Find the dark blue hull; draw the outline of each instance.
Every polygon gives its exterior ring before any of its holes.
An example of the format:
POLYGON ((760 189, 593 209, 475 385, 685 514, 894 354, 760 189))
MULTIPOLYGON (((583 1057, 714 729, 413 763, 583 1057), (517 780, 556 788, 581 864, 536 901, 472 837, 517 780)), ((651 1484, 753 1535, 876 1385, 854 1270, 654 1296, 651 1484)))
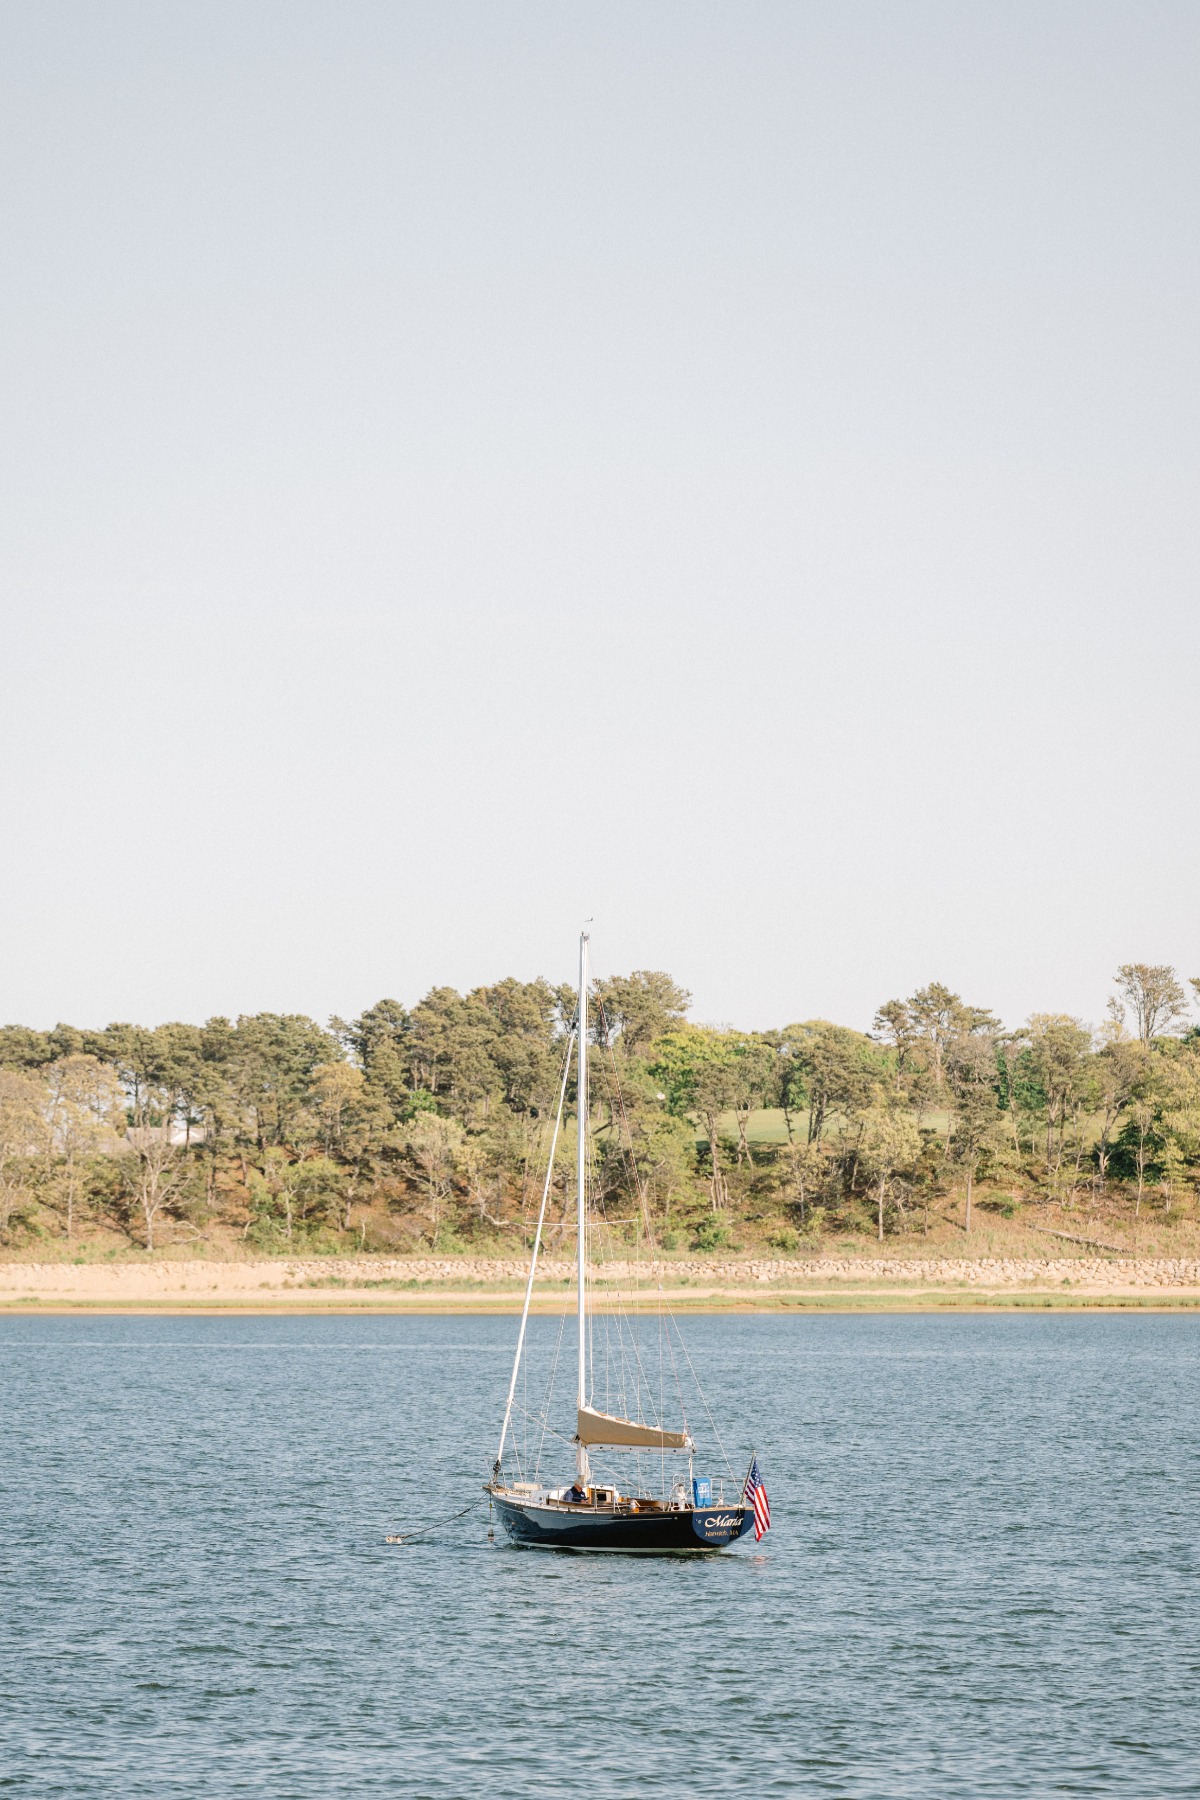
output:
POLYGON ((571 1505, 556 1501, 527 1501, 490 1490, 503 1527, 513 1541, 523 1546, 571 1551, 640 1554, 702 1553, 719 1550, 749 1532, 753 1526, 753 1510, 739 1502, 732 1506, 636 1511, 622 1509, 571 1505))

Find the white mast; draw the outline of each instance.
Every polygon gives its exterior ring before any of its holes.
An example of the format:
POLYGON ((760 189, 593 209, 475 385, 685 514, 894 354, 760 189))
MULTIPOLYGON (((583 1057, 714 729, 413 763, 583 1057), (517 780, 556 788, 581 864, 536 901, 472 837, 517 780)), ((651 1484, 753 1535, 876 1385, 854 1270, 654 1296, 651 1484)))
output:
MULTIPOLYGON (((585 930, 580 937, 577 1043, 577 1294, 578 1362, 577 1403, 580 1410, 587 1405, 586 1266, 587 1141, 588 1101, 587 1039, 588 1035, 588 935, 585 930)), ((578 1447, 578 1474, 581 1482, 586 1482, 589 1473, 586 1447, 581 1442, 578 1447)))

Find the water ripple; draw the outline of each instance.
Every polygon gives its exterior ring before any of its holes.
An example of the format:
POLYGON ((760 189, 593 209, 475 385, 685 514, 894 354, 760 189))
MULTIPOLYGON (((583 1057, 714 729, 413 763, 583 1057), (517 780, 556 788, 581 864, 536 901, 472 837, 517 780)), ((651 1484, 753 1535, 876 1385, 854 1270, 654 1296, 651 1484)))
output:
MULTIPOLYGON (((490 1463, 513 1325, 509 1319, 0 1319, 0 1792, 42 1797, 402 1796, 415 1800, 584 1792, 593 1800, 706 1791, 889 1800, 1119 1794, 1146 1800, 1198 1792, 1197 1422, 1196 1319, 1075 1317, 695 1318, 684 1329, 739 1456, 758 1444, 777 1525, 764 1544, 705 1561, 554 1558, 486 1541, 486 1513, 402 1551, 381 1538, 466 1504, 490 1463)), ((530 1392, 558 1326, 535 1319, 530 1392)))

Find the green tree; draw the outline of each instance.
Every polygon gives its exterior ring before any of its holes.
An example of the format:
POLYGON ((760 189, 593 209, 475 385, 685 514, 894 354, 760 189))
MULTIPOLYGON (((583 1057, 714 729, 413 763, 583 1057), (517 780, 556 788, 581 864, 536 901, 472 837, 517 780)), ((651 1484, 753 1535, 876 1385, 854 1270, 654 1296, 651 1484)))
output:
POLYGON ((685 1022, 656 1041, 648 1073, 661 1084, 668 1110, 678 1117, 692 1118, 702 1125, 708 1141, 711 1167, 710 1198, 714 1213, 728 1205, 728 1189, 721 1158, 719 1123, 721 1115, 735 1107, 743 1085, 735 1036, 685 1022))
POLYGON ((1100 1128, 1096 1145, 1097 1174, 1101 1190, 1105 1185, 1112 1153, 1114 1133, 1126 1108, 1143 1094, 1149 1073, 1150 1063, 1149 1052, 1141 1041, 1116 1036, 1105 1043, 1093 1059, 1095 1097, 1100 1120, 1100 1128))
POLYGON ((253 1121, 253 1134, 261 1157, 268 1147, 285 1147, 290 1143, 293 1128, 305 1107, 313 1072, 317 1067, 338 1059, 339 1047, 337 1040, 304 1015, 259 1014, 239 1017, 229 1043, 228 1079, 239 1101, 253 1121))
MULTIPOLYGON (((88 1035, 88 1050, 115 1069, 127 1093, 131 1123, 139 1129, 152 1125, 171 1128, 181 1113, 186 1113, 186 1098, 195 1083, 202 1057, 202 1033, 199 1028, 174 1021, 151 1030, 126 1023, 109 1024, 102 1032, 88 1035)), ((190 1137, 190 1119, 184 1118, 185 1140, 190 1137)))
POLYGON ((17 1025, 0 1026, 0 1068, 32 1070, 40 1069, 55 1058, 48 1034, 17 1025))
POLYGON ((781 1094, 780 1054, 764 1036, 757 1034, 729 1033, 732 1106, 738 1137, 738 1164, 744 1160, 753 1167, 747 1131, 750 1115, 755 1109, 773 1106, 781 1094))
POLYGON ((92 1055, 70 1054, 47 1066, 46 1124, 52 1189, 59 1197, 67 1239, 72 1238, 81 1201, 86 1164, 92 1156, 116 1147, 125 1129, 124 1094, 115 1072, 92 1055))
POLYGON ((638 970, 625 977, 617 976, 595 982, 593 990, 600 1010, 603 1031, 609 1039, 619 1038, 627 1056, 646 1056, 655 1041, 680 1026, 691 1004, 691 995, 663 971, 638 970))
POLYGON ((560 997, 550 984, 540 979, 526 983, 510 979, 474 990, 468 999, 484 1009, 493 1027, 487 1055, 499 1081, 500 1098, 513 1112, 543 1115, 554 1108, 560 1074, 562 1049, 560 997))
POLYGON ((1075 1149, 1073 1181, 1078 1180, 1083 1141, 1080 1126, 1091 1083, 1091 1035, 1078 1019, 1062 1014, 1034 1014, 1028 1024, 1029 1069, 1041 1095, 1046 1129, 1045 1150, 1048 1180, 1058 1186, 1070 1131, 1075 1149))
POLYGON ((995 1049, 998 1078, 998 1104, 1011 1129, 1014 1152, 1019 1160, 1025 1153, 1024 1128, 1028 1135, 1029 1153, 1034 1155, 1044 1104, 1044 1096, 1033 1072, 1027 1028, 996 1036, 995 1049))
POLYGON ((1171 1192, 1184 1171, 1200 1162, 1200 1045, 1193 1043, 1164 1045, 1153 1057, 1151 1091, 1155 1105, 1164 1198, 1169 1209, 1171 1192))
POLYGON ((807 1110, 807 1144, 820 1147, 830 1118, 835 1114, 852 1115, 870 1105, 880 1082, 887 1077, 887 1056, 867 1036, 821 1019, 787 1027, 776 1036, 780 1055, 779 1090, 791 1139, 791 1115, 807 1110))
POLYGON ((1127 1007, 1132 1010, 1135 1034, 1147 1049, 1159 1035, 1176 1034, 1185 1027, 1187 1016, 1187 999, 1185 990, 1170 966, 1133 963, 1120 966, 1115 980, 1118 993, 1109 1000, 1109 1013, 1116 1022, 1123 1022, 1127 1007))
POLYGON ((71 1025, 60 1022, 46 1035, 53 1060, 61 1060, 71 1056, 94 1053, 89 1040, 91 1035, 71 1025))
POLYGON ((14 1216, 30 1197, 32 1171, 38 1159, 45 1156, 48 1146, 48 1094, 45 1082, 22 1068, 0 1068, 0 1238, 7 1239, 14 1216))
POLYGON ((431 1093, 445 1113, 463 1120, 491 1096, 502 1091, 502 1077, 491 1055, 497 1035, 496 1022, 479 994, 464 996, 448 986, 431 990, 412 1010, 407 1037, 411 1086, 431 1093))
POLYGON ((788 1191, 793 1203, 798 1206, 801 1222, 807 1230, 810 1226, 810 1208, 815 1204, 814 1197, 819 1197, 828 1174, 827 1158, 821 1147, 815 1144, 799 1144, 789 1135, 788 1154, 788 1191))
POLYGON ((337 1019, 331 1020, 331 1027, 350 1051, 374 1088, 383 1094, 397 1117, 402 1116, 413 1085, 408 1051, 409 1013, 398 1001, 385 998, 364 1011, 350 1026, 337 1019))
POLYGON ((945 1084, 945 1064, 949 1049, 963 1037, 992 1037, 999 1031, 999 1022, 989 1010, 964 1003, 960 996, 939 982, 932 982, 906 1000, 891 1000, 878 1010, 873 1027, 895 1051, 897 1072, 913 1085, 914 1093, 930 1097, 942 1094, 945 1084))
POLYGON ((122 1022, 108 1024, 102 1031, 84 1034, 88 1052, 115 1070, 127 1093, 133 1122, 139 1125, 146 1123, 147 1095, 156 1082, 152 1067, 155 1061, 154 1033, 149 1029, 122 1022))
POLYGON ((181 1121, 184 1132, 184 1144, 189 1146, 194 1125, 199 1124, 199 1109, 191 1104, 203 1071, 203 1034, 200 1028, 181 1022, 170 1022, 155 1028, 152 1037, 153 1057, 150 1074, 162 1097, 162 1104, 167 1122, 181 1121))
POLYGON ((87 1038, 89 1047, 118 1078, 124 1091, 128 1129, 119 1162, 127 1200, 137 1218, 147 1251, 154 1251, 156 1227, 179 1196, 187 1174, 182 1153, 174 1141, 175 1120, 182 1101, 181 1083, 198 1054, 199 1033, 195 1027, 171 1025, 151 1030, 126 1023, 114 1023, 87 1038))
POLYGON ((1143 1090, 1127 1108, 1126 1121, 1116 1141, 1114 1163, 1119 1158, 1123 1171, 1131 1166, 1136 1180, 1134 1219, 1139 1218, 1148 1178, 1154 1170, 1156 1161, 1163 1147, 1158 1110, 1149 1092, 1143 1090))
POLYGON ((466 1134, 459 1121, 434 1113, 421 1113, 411 1121, 405 1132, 405 1150, 426 1191, 430 1241, 436 1247, 441 1234, 447 1210, 453 1199, 466 1134))
POLYGON ((271 1146, 264 1152, 262 1172, 253 1171, 250 1178, 251 1216, 246 1235, 264 1248, 305 1241, 333 1220, 339 1201, 340 1170, 330 1159, 320 1156, 297 1158, 282 1146, 271 1146))
POLYGON ((652 1215, 657 1215, 668 1227, 673 1207, 685 1205, 692 1194, 696 1163, 696 1148, 694 1135, 685 1122, 659 1110, 647 1107, 638 1109, 632 1116, 631 1149, 638 1187, 638 1195, 652 1215))
POLYGON ((351 1229, 351 1209, 367 1176, 375 1170, 381 1153, 394 1142, 394 1117, 385 1095, 368 1081, 361 1068, 343 1061, 319 1065, 313 1072, 310 1088, 310 1105, 325 1158, 342 1166, 341 1188, 344 1211, 343 1229, 351 1229))
POLYGON ((146 1249, 152 1253, 155 1248, 155 1232, 163 1216, 179 1198, 187 1175, 187 1170, 179 1148, 170 1141, 169 1126, 145 1126, 130 1129, 128 1146, 122 1153, 123 1172, 128 1194, 139 1217, 146 1249))
POLYGON ((316 1118, 325 1157, 343 1157, 350 1131, 362 1107, 367 1088, 366 1078, 362 1070, 351 1064, 340 1061, 318 1064, 310 1076, 309 1101, 316 1118))
POLYGON ((234 1144, 240 1127, 244 1124, 246 1113, 234 1085, 235 1027, 225 1017, 213 1016, 199 1031, 199 1056, 187 1079, 182 1095, 189 1140, 195 1131, 202 1136, 207 1204, 212 1206, 216 1200, 218 1172, 222 1158, 234 1144))
POLYGON ((951 1158, 962 1168, 965 1182, 965 1230, 971 1231, 973 1189, 982 1162, 998 1152, 1003 1137, 998 1108, 997 1069, 994 1044, 988 1036, 964 1034, 947 1047, 943 1066, 952 1112, 949 1146, 951 1158))
POLYGON ((875 1194, 878 1241, 883 1242, 885 1223, 885 1202, 897 1171, 912 1167, 920 1154, 921 1140, 917 1123, 910 1112, 878 1100, 862 1116, 857 1148, 863 1171, 872 1184, 875 1194))

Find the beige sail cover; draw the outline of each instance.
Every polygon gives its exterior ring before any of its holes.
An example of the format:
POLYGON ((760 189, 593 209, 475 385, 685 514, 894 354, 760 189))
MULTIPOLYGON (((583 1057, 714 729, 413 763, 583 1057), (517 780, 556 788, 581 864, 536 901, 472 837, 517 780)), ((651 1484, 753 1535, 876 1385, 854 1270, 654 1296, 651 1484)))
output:
POLYGON ((685 1451, 692 1447, 688 1432, 664 1430, 583 1407, 577 1409, 577 1433, 579 1442, 586 1446, 601 1446, 685 1451))

